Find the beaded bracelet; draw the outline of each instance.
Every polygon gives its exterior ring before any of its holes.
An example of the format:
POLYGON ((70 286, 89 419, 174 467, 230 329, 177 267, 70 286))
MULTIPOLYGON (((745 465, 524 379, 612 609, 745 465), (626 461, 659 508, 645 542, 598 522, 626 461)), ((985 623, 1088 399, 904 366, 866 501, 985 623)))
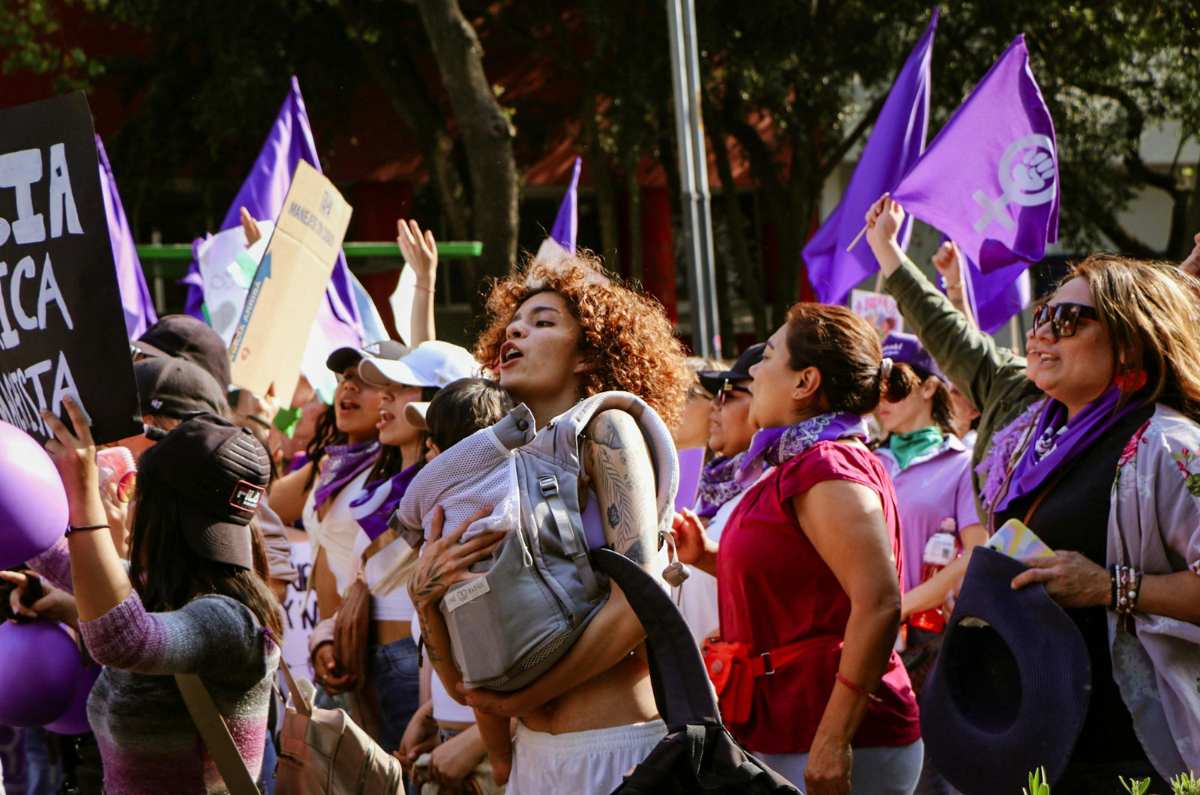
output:
POLYGON ((1114 610, 1118 615, 1129 615, 1135 610, 1138 601, 1143 574, 1132 567, 1118 564, 1110 567, 1111 586, 1110 609, 1114 610))

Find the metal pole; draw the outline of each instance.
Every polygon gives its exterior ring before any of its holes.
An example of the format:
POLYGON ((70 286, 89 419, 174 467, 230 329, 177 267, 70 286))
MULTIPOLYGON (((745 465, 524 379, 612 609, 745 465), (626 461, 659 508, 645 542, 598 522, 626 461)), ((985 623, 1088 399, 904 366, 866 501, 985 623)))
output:
POLYGON ((721 347, 716 301, 716 288, 713 263, 713 235, 709 205, 706 147, 703 128, 695 18, 694 0, 667 0, 676 119, 676 131, 679 150, 680 174, 689 281, 693 346, 698 355, 709 357, 719 355, 721 347))

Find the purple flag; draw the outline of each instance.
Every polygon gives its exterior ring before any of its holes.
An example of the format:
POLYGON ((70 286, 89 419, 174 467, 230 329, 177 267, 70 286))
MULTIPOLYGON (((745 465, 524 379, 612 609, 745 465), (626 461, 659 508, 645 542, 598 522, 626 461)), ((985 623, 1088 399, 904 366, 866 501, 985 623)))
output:
POLYGON ((548 236, 569 252, 573 254, 576 250, 577 230, 578 219, 577 214, 577 189, 581 166, 581 157, 575 157, 571 180, 560 205, 556 219, 548 236))
POLYGON ((976 265, 964 259, 962 266, 962 280, 965 296, 982 331, 989 334, 994 333, 1029 304, 1032 297, 1032 289, 1028 271, 1029 263, 1021 261, 991 273, 983 274, 976 265))
MULTIPOLYGON (((274 220, 279 215, 296 166, 301 159, 321 171, 311 127, 297 78, 292 76, 290 89, 258 157, 222 222, 221 231, 240 226, 240 208, 244 206, 256 220, 274 220)), ((351 327, 360 339, 363 333, 362 322, 355 299, 351 278, 344 255, 339 252, 326 293, 326 300, 319 309, 318 320, 326 327, 331 319, 322 317, 328 312, 334 321, 351 327)), ((202 319, 203 292, 198 263, 194 258, 187 274, 181 281, 189 287, 184 311, 202 319)))
POLYGON ((101 139, 97 134, 95 141, 100 172, 100 186, 108 223, 109 235, 127 332, 131 340, 141 337, 149 327, 157 321, 157 314, 147 286, 135 243, 122 205, 114 175, 101 139))
POLYGON ((893 191, 893 197, 910 213, 952 238, 985 275, 1020 263, 1041 261, 1047 243, 1057 240, 1059 197, 1057 154, 1053 122, 1030 68, 1023 33, 1014 41, 948 121, 925 152, 893 191))
MULTIPOLYGON (((936 8, 925 31, 903 66, 882 108, 841 201, 806 245, 803 252, 809 278, 819 301, 839 304, 859 282, 879 268, 869 247, 857 246, 848 254, 845 249, 858 233, 869 208, 884 192, 892 190, 924 150, 928 125, 931 51, 939 14, 936 8)), ((900 234, 900 245, 907 247, 912 224, 907 220, 900 234)))

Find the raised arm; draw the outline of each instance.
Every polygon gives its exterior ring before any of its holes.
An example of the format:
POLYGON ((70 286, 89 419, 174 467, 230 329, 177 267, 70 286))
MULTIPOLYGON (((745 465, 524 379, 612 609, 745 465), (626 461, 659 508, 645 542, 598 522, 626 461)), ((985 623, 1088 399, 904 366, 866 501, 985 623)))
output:
POLYGON ((107 529, 109 524, 101 498, 95 446, 88 423, 74 399, 66 397, 64 403, 74 428, 69 430, 54 414, 42 411, 42 417, 56 438, 47 443, 47 448, 60 474, 68 500, 70 526, 79 529, 68 536, 71 584, 75 595, 80 619, 85 622, 105 615, 130 597, 132 587, 123 562, 107 529))
MULTIPOLYGON (((654 472, 648 448, 635 420, 626 411, 610 410, 598 414, 588 426, 584 449, 584 466, 600 505, 606 539, 612 548, 632 559, 655 576, 658 536, 654 472)), ((644 629, 618 586, 612 583, 610 596, 566 655, 529 687, 510 695, 478 690, 467 692, 467 703, 485 711, 520 717, 617 665, 645 639, 644 629)))
POLYGON ((886 196, 873 205, 867 216, 868 227, 867 238, 885 276, 884 290, 896 299, 901 314, 947 376, 981 411, 1026 381, 1024 358, 998 346, 990 336, 983 333, 940 292, 908 258, 899 245, 897 234, 904 217, 903 207, 886 196))
POLYGON ((434 304, 438 259, 436 242, 431 230, 422 230, 415 220, 399 219, 397 223, 398 232, 397 241, 406 263, 415 271, 416 285, 411 316, 411 340, 404 340, 409 346, 414 347, 425 341, 436 339, 434 304))

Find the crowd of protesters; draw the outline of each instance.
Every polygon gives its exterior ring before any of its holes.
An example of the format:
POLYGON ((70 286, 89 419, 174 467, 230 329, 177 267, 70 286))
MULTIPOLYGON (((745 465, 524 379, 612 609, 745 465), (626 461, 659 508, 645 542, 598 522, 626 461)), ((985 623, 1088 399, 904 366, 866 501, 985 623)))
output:
MULTIPOLYGON (((545 429, 587 397, 629 392, 672 429, 679 450, 704 450, 696 500, 663 528, 656 446, 629 412, 607 408, 589 419, 578 450, 584 523, 660 582, 674 557, 693 571, 671 590, 712 675, 724 723, 742 746, 806 793, 945 793, 956 776, 926 745, 973 716, 923 692, 947 646, 948 620, 979 548, 1010 519, 1022 519, 1054 553, 1028 560, 1006 589, 1043 588, 1079 631, 1091 669, 1074 673, 1090 695, 1079 731, 1064 744, 1037 746, 1061 757, 1054 793, 1114 793, 1118 776, 1148 777, 1160 793, 1171 776, 1200 765, 1200 283, 1184 268, 1104 254, 1089 255, 1036 307, 1022 357, 988 336, 915 266, 896 242, 904 208, 884 196, 867 215, 867 239, 911 333, 885 337, 845 307, 797 303, 777 330, 730 363, 688 360, 661 305, 584 253, 531 262, 490 287, 482 331, 472 351, 437 340, 432 315, 437 246, 415 223, 402 224, 401 249, 418 275, 413 339, 337 350, 327 359, 338 385, 329 406, 302 383, 289 407, 231 388, 226 346, 204 323, 177 315, 164 318, 133 346, 145 434, 120 442, 138 458, 133 499, 101 480, 89 427, 79 407, 67 402, 70 424, 44 414, 71 513, 68 535, 21 571, 3 573, 15 615, 46 617, 72 626, 102 671, 87 704, 91 736, 80 738, 74 782, 110 793, 227 792, 172 675, 197 674, 209 691, 251 776, 269 793, 278 746, 273 691, 282 640, 281 593, 297 577, 289 562, 289 529, 304 531, 315 556, 309 583, 321 620, 308 642, 317 704, 343 709, 403 766, 410 792, 610 793, 668 734, 655 700, 642 625, 616 584, 557 662, 515 690, 469 687, 455 660, 472 656, 470 638, 452 640, 445 602, 453 585, 473 581, 513 531, 497 520, 481 530, 471 522, 518 498, 503 479, 476 478, 469 439, 503 422, 545 429), (453 499, 483 509, 472 520, 450 523, 450 496, 426 506, 414 484, 462 466, 453 499), (290 438, 273 421, 280 408, 303 415, 290 438), (419 538, 400 533, 395 516, 416 509, 419 538), (43 596, 25 599, 36 577, 43 596)), ((997 687, 988 661, 948 675, 959 696, 997 687)), ((972 746, 964 730, 957 755, 971 763, 994 749, 972 746)), ((954 245, 945 245, 935 263, 948 274, 954 245)))

